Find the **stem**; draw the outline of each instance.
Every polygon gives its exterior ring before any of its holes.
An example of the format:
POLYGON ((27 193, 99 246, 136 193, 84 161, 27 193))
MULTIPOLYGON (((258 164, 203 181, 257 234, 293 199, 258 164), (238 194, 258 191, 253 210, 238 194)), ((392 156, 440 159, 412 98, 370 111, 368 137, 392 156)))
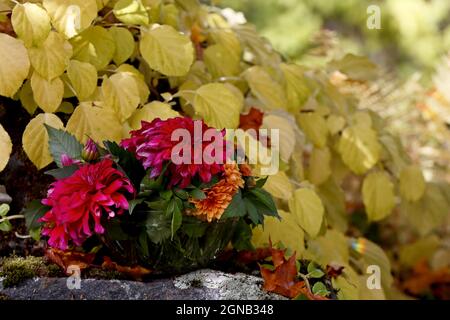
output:
POLYGON ((120 27, 124 27, 132 29, 140 30, 140 27, 138 26, 133 25, 129 25, 122 23, 108 23, 104 24, 101 24, 105 27, 113 27, 115 26, 120 27))
POLYGON ((308 276, 301 273, 299 273, 299 275, 304 281, 308 290, 308 291, 312 293, 312 292, 308 278, 308 276))
POLYGON ((13 11, 11 10, 0 10, 0 14, 5 13, 10 13, 13 11))
POLYGON ((22 239, 26 239, 31 238, 31 235, 22 235, 17 232, 15 232, 15 236, 18 238, 22 239))
POLYGON ((5 217, 1 219, 0 218, 0 223, 10 220, 17 219, 25 219, 25 216, 23 215, 14 215, 6 217, 5 217))

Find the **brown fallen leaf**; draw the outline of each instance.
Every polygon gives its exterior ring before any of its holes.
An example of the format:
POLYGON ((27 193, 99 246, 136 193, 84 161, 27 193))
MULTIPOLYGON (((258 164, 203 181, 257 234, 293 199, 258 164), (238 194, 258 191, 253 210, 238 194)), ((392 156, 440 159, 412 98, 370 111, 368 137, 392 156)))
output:
POLYGON ((263 122, 264 113, 258 109, 252 107, 249 112, 248 114, 241 114, 240 117, 240 123, 239 128, 243 129, 244 131, 246 130, 253 129, 258 130, 262 126, 263 122))
POLYGON ((336 278, 341 275, 344 269, 344 266, 336 265, 332 264, 326 266, 326 271, 327 275, 331 278, 336 278))
POLYGON ((311 292, 305 282, 298 280, 296 262, 296 256, 295 252, 287 261, 285 255, 286 250, 271 249, 272 260, 276 269, 272 270, 260 265, 261 274, 265 282, 264 285, 264 289, 270 292, 277 293, 292 299, 297 297, 302 294, 311 300, 329 300, 325 297, 315 295, 311 292))
POLYGON ((67 272, 69 267, 77 266, 81 271, 91 266, 95 258, 95 253, 85 253, 76 251, 72 251, 68 250, 64 251, 54 248, 48 248, 45 253, 45 256, 52 262, 56 264, 62 268, 66 274, 71 274, 67 272))
POLYGON ((135 280, 142 281, 143 277, 151 273, 151 270, 145 268, 140 266, 136 266, 132 267, 128 266, 122 266, 112 261, 109 257, 105 256, 104 259, 103 257, 104 261, 102 264, 102 268, 106 270, 110 270, 117 271, 135 280))
POLYGON ((437 298, 444 298, 449 295, 448 291, 450 286, 450 267, 445 267, 438 270, 431 270, 427 261, 422 259, 414 268, 411 276, 408 280, 404 281, 402 285, 403 289, 407 292, 417 296, 425 293, 430 290, 433 294, 438 295, 437 298), (434 289, 438 289, 435 293, 434 289), (445 287, 448 290, 444 290, 445 287))
POLYGON ((271 249, 269 248, 259 248, 255 250, 244 250, 239 252, 237 256, 237 262, 246 265, 256 262, 262 261, 271 256, 271 249))

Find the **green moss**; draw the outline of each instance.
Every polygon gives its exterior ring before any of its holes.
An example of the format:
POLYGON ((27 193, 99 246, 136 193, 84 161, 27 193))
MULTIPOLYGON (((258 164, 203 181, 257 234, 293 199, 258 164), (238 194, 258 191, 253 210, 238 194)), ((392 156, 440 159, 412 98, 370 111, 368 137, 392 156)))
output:
POLYGON ((45 259, 41 257, 34 257, 30 256, 25 258, 21 257, 13 256, 8 258, 3 259, 0 263, 0 277, 4 277, 3 284, 4 287, 9 287, 17 285, 28 279, 32 278, 36 276, 56 276, 60 274, 59 268, 55 265, 47 265, 45 259))

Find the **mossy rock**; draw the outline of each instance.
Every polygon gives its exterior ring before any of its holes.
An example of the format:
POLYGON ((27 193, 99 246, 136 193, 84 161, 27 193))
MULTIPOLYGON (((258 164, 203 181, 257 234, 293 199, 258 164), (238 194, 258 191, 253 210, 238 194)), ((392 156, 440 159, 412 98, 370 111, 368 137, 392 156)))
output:
POLYGON ((46 276, 50 277, 59 276, 61 273, 59 267, 53 264, 47 264, 45 258, 41 257, 36 257, 30 256, 25 258, 23 257, 11 256, 13 257, 4 258, 0 263, 0 277, 3 277, 3 288, 15 286, 30 278, 46 276))

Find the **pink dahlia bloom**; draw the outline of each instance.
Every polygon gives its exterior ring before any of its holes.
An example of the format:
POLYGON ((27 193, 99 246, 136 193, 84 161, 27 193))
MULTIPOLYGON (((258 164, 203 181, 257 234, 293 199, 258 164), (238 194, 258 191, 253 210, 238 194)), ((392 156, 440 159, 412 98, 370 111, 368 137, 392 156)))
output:
POLYGON ((123 140, 121 146, 134 153, 141 162, 145 169, 151 169, 150 176, 152 178, 158 177, 161 173, 165 164, 172 160, 172 152, 174 148, 188 150, 188 154, 184 155, 184 151, 180 151, 180 156, 186 156, 188 160, 180 163, 170 162, 167 173, 170 177, 169 187, 176 185, 183 188, 189 185, 194 177, 198 175, 202 182, 208 183, 214 175, 223 172, 223 165, 226 161, 227 157, 226 150, 226 141, 224 140, 225 130, 221 131, 208 127, 203 121, 199 120, 195 121, 187 117, 178 117, 166 120, 156 119, 151 122, 142 121, 142 125, 141 129, 131 132, 131 138, 123 140), (220 154, 216 154, 214 148, 210 148, 214 161, 204 161, 203 156, 203 152, 212 142, 220 147, 220 154), (181 139, 179 136, 174 138, 173 134, 176 129, 185 129, 190 136, 188 141, 181 139), (211 130, 215 131, 220 139, 214 138, 207 141, 203 137, 203 133, 211 130), (218 157, 220 161, 216 161, 218 157))
POLYGON ((50 246, 64 250, 67 249, 70 239, 76 245, 80 245, 93 234, 90 226, 94 225, 94 233, 101 234, 105 231, 101 224, 101 217, 106 215, 110 218, 128 209, 128 202, 124 194, 134 194, 134 189, 131 183, 123 173, 113 167, 113 160, 106 159, 94 164, 84 164, 71 176, 54 182, 48 192, 47 198, 41 202, 51 208, 41 219, 45 223, 42 234, 50 237, 48 241, 50 246))

